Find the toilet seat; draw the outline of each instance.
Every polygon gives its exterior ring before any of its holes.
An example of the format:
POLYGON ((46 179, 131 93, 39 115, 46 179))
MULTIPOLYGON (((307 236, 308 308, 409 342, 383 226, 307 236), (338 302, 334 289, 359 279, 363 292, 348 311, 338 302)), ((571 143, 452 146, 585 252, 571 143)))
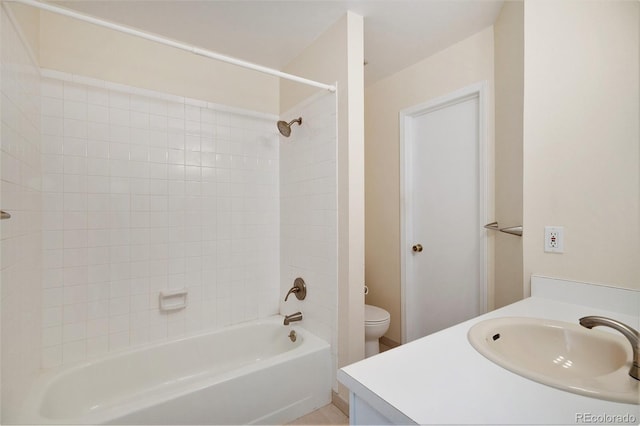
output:
POLYGON ((390 314, 385 310, 381 308, 375 306, 369 305, 365 305, 365 324, 375 324, 387 322, 390 320, 390 314))

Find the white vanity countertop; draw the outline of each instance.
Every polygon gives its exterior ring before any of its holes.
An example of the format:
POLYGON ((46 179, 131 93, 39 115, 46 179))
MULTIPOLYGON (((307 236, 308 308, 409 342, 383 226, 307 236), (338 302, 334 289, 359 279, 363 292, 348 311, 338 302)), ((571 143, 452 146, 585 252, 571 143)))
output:
MULTIPOLYGON (((577 323, 581 316, 600 315, 614 318, 636 328, 639 324, 640 305, 637 292, 621 292, 625 302, 613 299, 599 305, 610 309, 596 308, 600 300, 608 298, 595 292, 591 300, 579 300, 580 304, 564 302, 572 292, 559 292, 557 300, 549 299, 549 290, 558 285, 556 281, 540 277, 537 281, 544 280, 540 291, 531 290, 537 295, 343 368, 338 373, 338 379, 359 397, 395 423, 442 424, 567 424, 604 423, 593 420, 595 416, 625 416, 635 424, 640 423, 640 406, 613 402, 582 396, 553 388, 522 377, 491 362, 475 350, 468 341, 467 332, 475 323, 489 318, 516 316, 545 318, 577 323)), ((572 282, 568 282, 564 289, 571 289, 572 282)))

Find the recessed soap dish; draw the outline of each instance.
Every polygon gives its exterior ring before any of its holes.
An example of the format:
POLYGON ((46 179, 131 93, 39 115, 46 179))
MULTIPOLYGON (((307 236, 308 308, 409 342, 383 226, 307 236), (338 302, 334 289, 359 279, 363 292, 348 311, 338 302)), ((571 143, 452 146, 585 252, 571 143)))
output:
POLYGON ((188 292, 186 288, 183 289, 166 291, 160 291, 159 296, 159 303, 160 311, 172 311, 186 308, 187 304, 187 296, 188 292))

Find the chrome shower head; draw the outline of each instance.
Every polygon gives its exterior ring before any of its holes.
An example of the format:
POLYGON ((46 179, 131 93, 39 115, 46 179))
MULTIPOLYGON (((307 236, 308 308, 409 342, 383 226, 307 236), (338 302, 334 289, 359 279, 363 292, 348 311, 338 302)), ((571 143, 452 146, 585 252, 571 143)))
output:
POLYGON ((302 118, 300 117, 298 118, 293 120, 288 123, 284 121, 278 121, 277 124, 278 129, 281 134, 286 137, 289 137, 291 133, 291 126, 293 123, 297 123, 299 125, 303 124, 302 123, 302 118))

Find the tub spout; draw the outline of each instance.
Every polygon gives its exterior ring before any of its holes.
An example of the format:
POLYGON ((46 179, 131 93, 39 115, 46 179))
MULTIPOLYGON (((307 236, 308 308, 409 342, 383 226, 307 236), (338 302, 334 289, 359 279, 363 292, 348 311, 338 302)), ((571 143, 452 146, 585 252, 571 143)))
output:
POLYGON ((640 380, 640 333, 631 327, 625 324, 610 318, 595 316, 588 316, 580 319, 579 321, 580 325, 590 329, 596 326, 606 326, 615 329, 624 335, 629 341, 632 347, 633 355, 633 359, 629 374, 632 377, 637 380, 640 380))
POLYGON ((295 313, 290 315, 286 315, 284 319, 284 325, 288 325, 291 323, 289 322, 300 321, 303 319, 302 314, 301 312, 297 312, 295 313))

